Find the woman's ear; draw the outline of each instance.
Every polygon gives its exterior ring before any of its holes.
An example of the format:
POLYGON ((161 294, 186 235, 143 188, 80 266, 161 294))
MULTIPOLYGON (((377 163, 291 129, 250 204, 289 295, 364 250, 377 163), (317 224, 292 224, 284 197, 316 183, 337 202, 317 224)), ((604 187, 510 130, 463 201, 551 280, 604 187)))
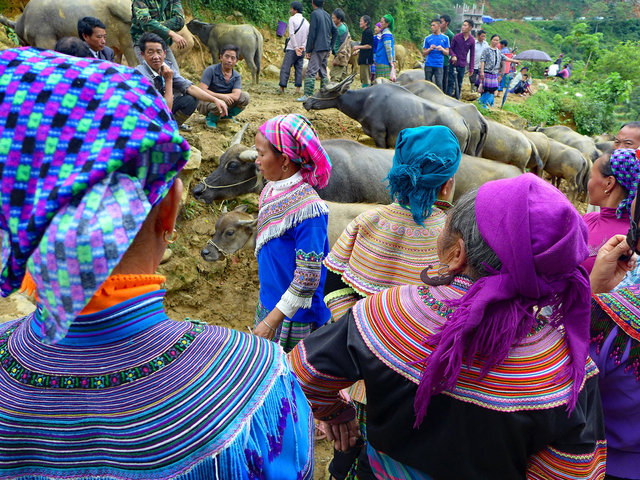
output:
POLYGON ((463 272, 466 268, 466 264, 467 262, 465 246, 462 237, 459 237, 451 247, 447 253, 447 263, 449 266, 449 271, 457 274, 463 272))
POLYGON ((183 184, 180 178, 176 178, 165 197, 161 202, 160 205, 157 221, 158 229, 161 235, 165 230, 170 233, 174 230, 181 203, 183 188, 183 184))

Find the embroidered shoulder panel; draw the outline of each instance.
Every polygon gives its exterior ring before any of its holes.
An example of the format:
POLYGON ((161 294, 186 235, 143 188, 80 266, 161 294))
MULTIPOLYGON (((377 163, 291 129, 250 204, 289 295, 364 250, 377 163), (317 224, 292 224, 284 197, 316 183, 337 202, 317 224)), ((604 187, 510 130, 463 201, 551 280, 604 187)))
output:
POLYGON ((392 286, 421 284, 420 272, 429 265, 437 262, 437 238, 444 227, 446 216, 440 208, 434 207, 432 214, 424 221, 425 227, 416 224, 410 211, 397 203, 381 206, 363 213, 350 223, 333 247, 324 264, 332 271, 342 276, 342 280, 364 296, 374 294, 392 286))
MULTIPOLYGON (((570 397, 572 384, 569 378, 561 380, 564 366, 570 360, 568 347, 561 332, 546 324, 540 326, 519 345, 513 348, 505 362, 492 368, 484 378, 480 379, 482 364, 475 359, 470 369, 463 368, 454 389, 442 393, 462 401, 499 411, 511 411, 545 409, 565 404, 570 397)), ((422 365, 436 347, 424 341, 440 329, 451 311, 446 305, 446 300, 461 297, 466 290, 451 284, 443 287, 407 286, 390 289, 359 302, 353 309, 354 317, 360 333, 371 352, 388 367, 415 384, 419 384, 423 369, 422 365)), ((597 374, 597 369, 590 357, 587 362, 585 380, 597 374)))
POLYGON ((635 285, 610 293, 595 295, 593 298, 610 317, 628 336, 637 341, 640 341, 640 285, 635 285))
POLYGON ((308 183, 302 182, 289 190, 269 197, 271 189, 267 186, 263 191, 260 198, 260 208, 258 216, 255 254, 257 256, 262 246, 270 240, 281 236, 288 230, 294 227, 304 220, 324 215, 328 215, 329 211, 327 206, 314 189, 308 183))

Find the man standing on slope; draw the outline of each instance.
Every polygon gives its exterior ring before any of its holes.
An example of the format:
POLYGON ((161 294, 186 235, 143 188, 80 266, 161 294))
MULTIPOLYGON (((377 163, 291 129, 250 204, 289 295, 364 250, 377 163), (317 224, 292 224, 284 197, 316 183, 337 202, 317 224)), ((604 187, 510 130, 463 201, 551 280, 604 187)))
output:
MULTIPOLYGON (((453 84, 453 70, 450 66, 450 57, 448 53, 443 56, 443 75, 442 86, 441 88, 444 93, 451 95, 453 84)), ((448 27, 451 21, 451 17, 445 14, 440 16, 441 29, 441 33, 447 36, 449 45, 451 45, 454 35, 453 31, 448 27)))
POLYGON ((319 73, 321 77, 321 87, 328 83, 327 62, 331 47, 335 44, 337 36, 337 29, 330 15, 322 9, 325 0, 312 0, 313 11, 310 17, 310 24, 309 33, 306 46, 306 56, 309 60, 304 86, 304 94, 296 100, 302 102, 312 95, 315 87, 315 77, 319 73))

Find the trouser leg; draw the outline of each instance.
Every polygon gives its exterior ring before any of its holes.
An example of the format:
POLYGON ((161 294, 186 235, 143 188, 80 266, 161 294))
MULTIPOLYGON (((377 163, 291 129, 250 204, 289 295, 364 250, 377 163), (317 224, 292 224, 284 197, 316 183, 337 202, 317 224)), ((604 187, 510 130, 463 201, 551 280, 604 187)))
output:
POLYGON ((365 87, 369 86, 370 82, 370 69, 369 65, 359 65, 359 73, 362 86, 365 87))
POLYGON ((443 83, 444 69, 435 67, 434 70, 435 83, 440 89, 444 91, 443 88, 443 83))
POLYGON ((279 82, 279 87, 286 88, 289 79, 291 67, 293 66, 295 61, 297 57, 294 50, 286 50, 281 67, 280 71, 279 82))
POLYGON ((347 66, 333 66, 331 70, 331 81, 337 83, 345 79, 347 76, 348 71, 347 70, 347 66))
MULTIPOLYGON (((309 60, 307 67, 306 76, 304 84, 304 95, 309 96, 313 95, 315 84, 315 79, 321 67, 322 60, 323 58, 321 54, 322 52, 311 52, 309 60)), ((326 75, 326 69, 325 72, 326 75)))
POLYGON ((448 89, 448 83, 449 65, 447 61, 441 70, 441 79, 439 87, 440 87, 443 92, 443 93, 447 93, 448 89))
MULTIPOLYGON (((451 96, 455 96, 456 80, 456 67, 452 65, 448 65, 447 68, 447 74, 446 72, 447 78, 446 83, 447 95, 451 96)), ((443 78, 443 83, 445 83, 444 80, 443 78)))
POLYGON ((302 85, 303 70, 304 62, 304 55, 298 56, 296 54, 295 59, 293 64, 295 73, 294 82, 295 87, 300 88, 302 85))
POLYGON ((319 73, 321 78, 321 88, 325 86, 328 82, 328 75, 327 66, 329 54, 329 51, 324 51, 322 52, 318 52, 320 59, 319 69, 319 73))
POLYGON ((179 97, 174 98, 172 113, 178 125, 182 125, 193 113, 196 109, 198 102, 194 97, 188 94, 186 94, 179 97))

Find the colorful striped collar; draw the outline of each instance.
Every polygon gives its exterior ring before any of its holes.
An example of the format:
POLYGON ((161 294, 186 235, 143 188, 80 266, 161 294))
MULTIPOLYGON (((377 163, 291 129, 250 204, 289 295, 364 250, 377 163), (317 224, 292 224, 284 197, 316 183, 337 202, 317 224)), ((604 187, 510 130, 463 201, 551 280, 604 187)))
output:
MULTIPOLYGON (((102 345, 125 339, 143 331, 150 327, 168 319, 163 306, 165 290, 158 290, 137 296, 99 312, 78 316, 71 324, 67 335, 56 344, 63 346, 81 346, 102 345)), ((41 341, 43 337, 44 325, 42 321, 42 309, 39 304, 31 319, 29 327, 33 334, 41 341)))

